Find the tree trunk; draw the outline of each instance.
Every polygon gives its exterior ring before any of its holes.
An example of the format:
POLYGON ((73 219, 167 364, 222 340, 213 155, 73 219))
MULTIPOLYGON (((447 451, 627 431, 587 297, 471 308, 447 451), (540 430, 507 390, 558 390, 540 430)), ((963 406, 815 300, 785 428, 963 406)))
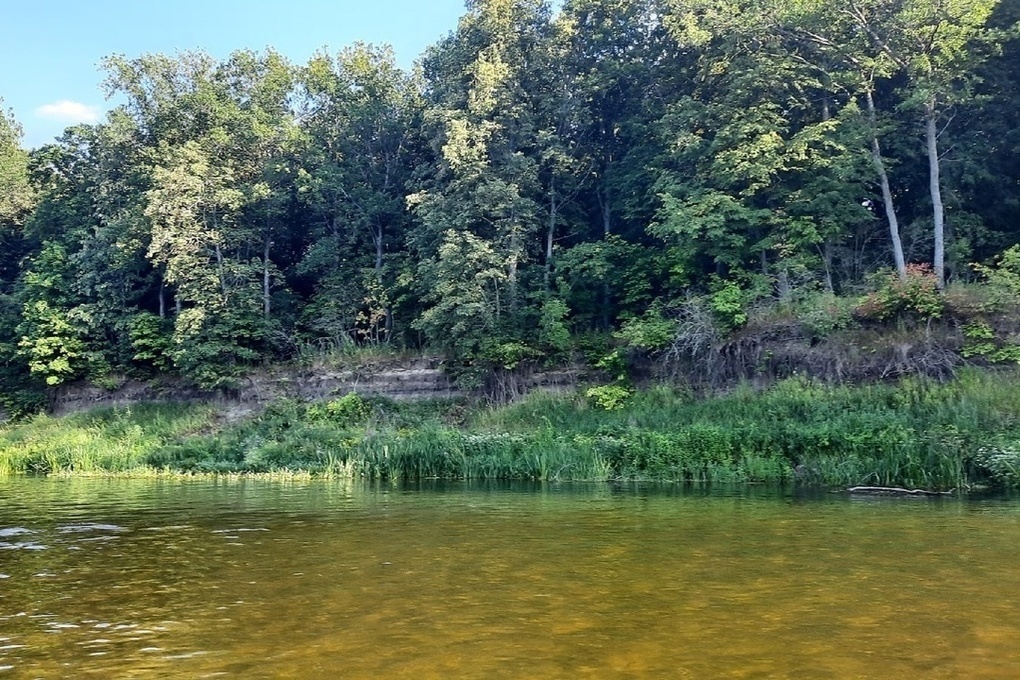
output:
POLYGON ((826 291, 830 293, 834 293, 834 288, 832 272, 833 256, 833 247, 831 241, 827 240, 823 243, 822 253, 826 291))
MULTIPOLYGON (((608 188, 604 188, 603 191, 598 193, 599 201, 602 213, 602 218, 604 238, 607 240, 611 233, 611 208, 610 199, 608 193, 608 188)), ((605 281, 603 285, 602 314, 602 326, 603 330, 608 330, 610 326, 610 313, 611 291, 609 282, 605 281)))
POLYGON ((270 285, 270 250, 271 242, 269 229, 267 229, 265 235, 263 253, 263 288, 264 318, 269 320, 271 312, 270 285))
POLYGON ((507 267, 507 285, 509 301, 509 307, 511 311, 516 311, 517 307, 517 283, 519 260, 518 250, 520 246, 520 236, 515 231, 511 238, 511 253, 507 267))
POLYGON ((544 286, 546 293, 550 293, 553 261, 553 249, 558 206, 557 205, 555 187, 555 174, 553 173, 550 179, 549 200, 549 218, 547 232, 546 236, 544 282, 544 286))
POLYGON ((926 106, 926 134, 927 152, 929 164, 929 186, 933 210, 934 253, 933 264, 937 287, 941 291, 945 286, 945 276, 944 207, 941 194, 940 175, 940 163, 938 153, 938 139, 937 120, 938 116, 935 101, 931 99, 926 106))
MULTIPOLYGON (((826 291, 830 293, 834 292, 832 272, 833 248, 831 240, 825 238, 822 248, 822 253, 826 291)), ((822 119, 825 123, 831 120, 831 111, 830 96, 827 89, 823 95, 822 106, 822 119)), ((831 84, 827 82, 827 85, 831 84)))
POLYGON ((518 303, 518 271, 522 250, 521 228, 517 223, 516 211, 512 211, 510 218, 509 256, 507 263, 507 287, 508 307, 511 312, 516 312, 518 303))
POLYGON ((897 273, 901 281, 906 281, 906 267, 899 230, 899 227, 888 177, 882 157, 878 138, 877 121, 873 96, 869 88, 865 93, 870 128, 872 161, 879 177, 885 213, 887 219, 897 273))
POLYGON ((216 243, 214 247, 214 252, 216 257, 217 267, 217 275, 220 285, 222 296, 222 300, 225 305, 228 301, 229 297, 228 287, 224 267, 224 260, 219 243, 216 243))
POLYGON ((373 239, 375 247, 375 271, 377 283, 381 286, 382 282, 382 274, 384 250, 384 233, 382 225, 377 225, 373 232, 373 239))
MULTIPOLYGON (((384 241, 384 228, 382 224, 377 224, 373 231, 373 240, 375 247, 375 270, 376 282, 381 292, 383 288, 383 277, 384 241)), ((388 306, 384 309, 384 315, 383 328, 380 332, 379 324, 375 323, 373 327, 376 338, 376 342, 384 342, 389 340, 392 328, 391 323, 392 308, 388 306)))

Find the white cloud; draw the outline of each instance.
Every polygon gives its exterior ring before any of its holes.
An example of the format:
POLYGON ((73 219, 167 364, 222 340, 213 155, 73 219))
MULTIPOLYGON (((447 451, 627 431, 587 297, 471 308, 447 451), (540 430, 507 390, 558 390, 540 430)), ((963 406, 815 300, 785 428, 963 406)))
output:
POLYGON ((35 111, 36 115, 69 124, 82 123, 93 123, 98 121, 100 116, 98 108, 69 100, 61 100, 38 107, 35 111))

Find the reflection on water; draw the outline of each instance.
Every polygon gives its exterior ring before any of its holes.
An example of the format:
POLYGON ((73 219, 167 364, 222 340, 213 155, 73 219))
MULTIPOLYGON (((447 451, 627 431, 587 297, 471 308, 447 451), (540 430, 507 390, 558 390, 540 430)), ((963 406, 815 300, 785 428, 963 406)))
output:
POLYGON ((0 479, 0 673, 16 677, 443 677, 1020 678, 1020 606, 1020 506, 1014 502, 904 499, 852 500, 829 493, 806 499, 757 489, 692 493, 668 487, 445 485, 399 488, 324 482, 287 483, 0 479))

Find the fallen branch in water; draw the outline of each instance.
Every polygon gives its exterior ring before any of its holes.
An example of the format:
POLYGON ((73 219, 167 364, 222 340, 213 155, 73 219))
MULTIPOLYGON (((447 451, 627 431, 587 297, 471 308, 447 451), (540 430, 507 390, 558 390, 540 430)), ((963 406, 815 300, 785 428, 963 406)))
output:
POLYGON ((909 489, 893 487, 861 486, 857 486, 846 489, 850 493, 875 494, 912 495, 935 496, 948 495, 952 495, 953 490, 947 491, 934 491, 918 489, 909 489))

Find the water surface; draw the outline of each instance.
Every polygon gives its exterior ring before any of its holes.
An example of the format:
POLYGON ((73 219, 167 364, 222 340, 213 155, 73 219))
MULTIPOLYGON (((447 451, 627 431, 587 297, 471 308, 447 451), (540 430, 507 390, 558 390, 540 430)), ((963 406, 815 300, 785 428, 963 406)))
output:
POLYGON ((854 500, 830 494, 809 498, 756 490, 683 492, 669 487, 444 485, 408 488, 323 482, 185 481, 0 479, 0 677, 424 677, 956 678, 1020 678, 1020 506, 1014 502, 906 499, 854 500))

